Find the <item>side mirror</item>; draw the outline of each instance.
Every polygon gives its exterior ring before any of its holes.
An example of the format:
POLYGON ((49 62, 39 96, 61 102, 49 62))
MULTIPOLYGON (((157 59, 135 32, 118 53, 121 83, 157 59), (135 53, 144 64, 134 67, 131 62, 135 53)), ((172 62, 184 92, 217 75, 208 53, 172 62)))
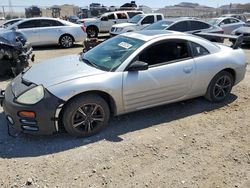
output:
POLYGON ((130 71, 141 71, 149 69, 148 68, 148 63, 140 61, 136 61, 134 62, 129 66, 127 70, 130 71))

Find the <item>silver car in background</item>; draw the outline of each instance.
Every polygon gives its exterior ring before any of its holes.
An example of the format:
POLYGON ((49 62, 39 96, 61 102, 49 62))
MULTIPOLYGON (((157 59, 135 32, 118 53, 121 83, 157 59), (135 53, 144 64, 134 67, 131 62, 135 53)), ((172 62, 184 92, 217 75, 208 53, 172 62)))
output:
POLYGON ((220 17, 218 18, 213 18, 207 21, 209 23, 212 25, 215 25, 220 27, 224 30, 224 34, 231 34, 232 32, 232 31, 245 25, 245 22, 242 21, 236 18, 230 17, 220 17))
POLYGON ((86 53, 56 58, 35 65, 18 76, 10 83, 1 98, 5 115, 9 125, 23 132, 37 134, 51 134, 59 131, 63 125, 69 134, 81 137, 93 135, 98 132, 107 125, 110 115, 119 115, 152 107, 202 96, 213 102, 220 102, 226 99, 230 94, 232 87, 240 82, 244 78, 246 70, 246 57, 243 51, 237 47, 232 48, 221 44, 215 44, 202 38, 192 35, 170 31, 145 31, 125 33, 112 38, 96 46, 86 53))
POLYGON ((15 18, 17 19, 12 19, 5 22, 1 25, 0 24, 0 28, 6 28, 15 23, 19 21, 25 19, 23 18, 15 18))
POLYGON ((85 27, 83 26, 59 19, 42 17, 36 17, 38 18, 33 18, 25 19, 13 24, 6 28, 7 29, 16 29, 20 31, 25 34, 28 39, 29 43, 33 46, 50 45, 58 44, 65 48, 68 48, 73 46, 74 42, 83 42, 84 40, 87 36, 85 31, 85 27))

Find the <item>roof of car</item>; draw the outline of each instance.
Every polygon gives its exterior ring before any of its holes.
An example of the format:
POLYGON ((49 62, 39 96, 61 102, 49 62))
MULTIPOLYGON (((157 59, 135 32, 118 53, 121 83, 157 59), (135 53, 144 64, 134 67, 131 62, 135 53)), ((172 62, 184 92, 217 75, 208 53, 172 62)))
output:
POLYGON ((34 17, 32 18, 28 18, 24 19, 27 21, 28 20, 35 20, 46 19, 55 20, 59 20, 59 18, 43 17, 34 17))
POLYGON ((179 32, 174 31, 160 30, 139 30, 141 31, 133 32, 129 32, 121 34, 122 36, 126 36, 127 37, 139 39, 144 41, 148 41, 153 39, 156 38, 164 36, 170 36, 183 35, 187 35, 187 34, 179 32))
POLYGON ((219 17, 216 19, 221 19, 222 20, 226 19, 231 18, 238 20, 240 20, 234 17, 229 16, 225 17, 227 16, 223 17, 219 17))
POLYGON ((167 18, 161 21, 172 21, 173 22, 185 20, 198 20, 198 19, 186 17, 179 17, 175 18, 167 18))

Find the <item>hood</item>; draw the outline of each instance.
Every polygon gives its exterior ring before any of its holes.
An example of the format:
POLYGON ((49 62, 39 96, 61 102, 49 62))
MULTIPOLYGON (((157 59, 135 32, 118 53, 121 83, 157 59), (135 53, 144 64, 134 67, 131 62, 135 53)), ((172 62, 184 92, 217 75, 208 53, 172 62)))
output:
POLYGON ((133 27, 137 25, 138 24, 130 23, 119 23, 121 24, 117 24, 113 25, 113 27, 118 28, 131 27, 132 26, 133 27))
POLYGON ((50 86, 54 85, 71 80, 84 77, 100 74, 104 73, 104 71, 94 68, 80 60, 80 55, 68 55, 70 56, 65 56, 57 58, 50 59, 42 62, 31 67, 28 71, 24 73, 23 77, 22 77, 25 81, 37 84, 38 85, 42 85, 46 88, 50 86))
POLYGON ((250 35, 250 27, 241 27, 237 29, 236 28, 235 32, 240 33, 249 33, 250 35))
POLYGON ((87 18, 85 19, 81 19, 81 21, 88 22, 99 21, 99 19, 97 18, 87 18))

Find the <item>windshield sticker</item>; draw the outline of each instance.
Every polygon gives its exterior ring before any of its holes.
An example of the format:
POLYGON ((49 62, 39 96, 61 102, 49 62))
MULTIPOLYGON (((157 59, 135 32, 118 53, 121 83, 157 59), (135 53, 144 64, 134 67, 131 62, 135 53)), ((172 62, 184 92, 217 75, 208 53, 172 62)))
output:
POLYGON ((118 44, 119 46, 125 48, 126 49, 130 49, 128 48, 132 47, 132 45, 128 43, 124 42, 122 42, 118 44))

